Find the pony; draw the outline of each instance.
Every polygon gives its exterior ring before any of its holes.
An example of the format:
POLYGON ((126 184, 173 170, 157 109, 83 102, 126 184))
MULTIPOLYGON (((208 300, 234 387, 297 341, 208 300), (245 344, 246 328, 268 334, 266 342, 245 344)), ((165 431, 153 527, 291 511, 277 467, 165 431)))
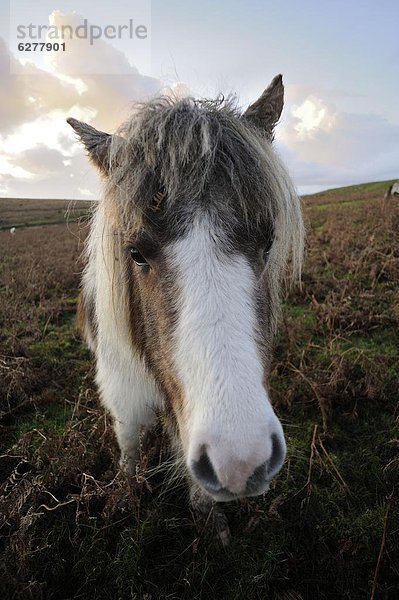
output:
POLYGON ((384 200, 386 200, 390 198, 395 198, 393 197, 399 196, 399 182, 395 182, 389 186, 388 191, 387 189, 384 195, 384 200))
POLYGON ((233 96, 214 100, 160 96, 135 106, 132 116, 111 136, 71 117, 67 120, 82 142, 91 161, 103 176, 104 192, 94 209, 90 225, 78 312, 83 334, 96 359, 96 381, 102 402, 111 414, 120 451, 120 467, 134 474, 141 430, 150 428, 161 413, 184 472, 190 482, 192 493, 212 503, 265 493, 286 458, 286 444, 282 426, 271 405, 268 380, 282 288, 288 265, 296 277, 300 274, 304 237, 301 206, 290 178, 274 148, 274 130, 282 112, 284 92, 282 76, 278 75, 255 102, 242 112, 233 96))

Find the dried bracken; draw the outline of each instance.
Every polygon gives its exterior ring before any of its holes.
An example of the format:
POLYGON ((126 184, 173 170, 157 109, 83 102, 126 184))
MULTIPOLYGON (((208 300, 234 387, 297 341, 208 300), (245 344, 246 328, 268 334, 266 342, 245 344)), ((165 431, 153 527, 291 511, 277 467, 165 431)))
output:
POLYGON ((222 548, 216 534, 224 526, 217 514, 207 514, 201 523, 190 513, 187 490, 176 473, 176 462, 159 430, 142 441, 136 476, 130 479, 117 470, 118 453, 109 418, 100 407, 94 390, 92 363, 77 334, 74 316, 84 227, 59 225, 0 232, 1 270, 0 426, 1 430, 0 471, 0 596, 5 599, 32 599, 95 598, 99 600, 124 598, 274 598, 282 600, 396 598, 398 593, 398 506, 393 493, 398 483, 397 391, 399 355, 399 206, 384 203, 377 188, 328 193, 307 199, 308 244, 302 290, 292 291, 285 300, 270 390, 288 437, 289 456, 271 491, 263 498, 247 500, 226 510, 233 539, 227 550, 222 548))

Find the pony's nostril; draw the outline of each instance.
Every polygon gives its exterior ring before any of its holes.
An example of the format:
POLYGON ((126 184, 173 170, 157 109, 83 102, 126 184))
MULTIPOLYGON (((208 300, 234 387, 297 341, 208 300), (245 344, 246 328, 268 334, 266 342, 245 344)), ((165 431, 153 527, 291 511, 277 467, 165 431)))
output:
POLYGON ((267 474, 267 478, 270 479, 279 471, 284 461, 286 453, 285 445, 277 435, 273 433, 272 438, 272 453, 270 459, 266 462, 267 474))
POLYGON ((206 452, 204 452, 197 461, 192 461, 191 466, 192 473, 201 484, 208 489, 214 491, 219 491, 222 487, 217 477, 211 462, 206 452))
POLYGON ((249 495, 256 495, 265 491, 265 483, 269 482, 277 473, 280 469, 284 461, 286 452, 284 444, 276 434, 272 434, 272 454, 268 461, 257 467, 247 482, 246 489, 246 493, 249 495))
POLYGON ((268 482, 267 471, 267 462, 256 468, 254 472, 250 477, 247 482, 246 487, 246 493, 249 495, 257 495, 260 491, 264 489, 264 485, 267 480, 268 482))

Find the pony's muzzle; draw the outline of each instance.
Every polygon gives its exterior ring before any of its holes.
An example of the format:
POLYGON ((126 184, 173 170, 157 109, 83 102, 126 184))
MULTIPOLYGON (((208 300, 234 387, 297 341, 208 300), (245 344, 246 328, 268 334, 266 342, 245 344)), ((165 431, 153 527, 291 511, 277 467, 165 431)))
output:
POLYGON ((198 484, 217 501, 228 501, 240 497, 260 495, 268 490, 270 481, 278 472, 283 464, 286 454, 286 448, 284 437, 274 432, 271 437, 271 453, 269 458, 254 468, 252 460, 244 461, 237 459, 228 459, 225 465, 214 466, 210 457, 211 450, 204 445, 197 460, 192 460, 189 468, 193 477, 198 484))

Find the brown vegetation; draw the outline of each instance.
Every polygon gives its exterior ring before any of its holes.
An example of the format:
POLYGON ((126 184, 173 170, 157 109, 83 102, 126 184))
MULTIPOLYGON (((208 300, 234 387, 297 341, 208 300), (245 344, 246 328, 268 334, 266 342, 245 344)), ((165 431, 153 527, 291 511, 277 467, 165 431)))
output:
POLYGON ((108 418, 99 405, 94 387, 92 362, 77 333, 74 313, 81 266, 79 260, 85 229, 77 225, 59 225, 0 232, 1 271, 0 406, 1 449, 0 462, 0 594, 3 599, 130 598, 218 598, 335 599, 397 599, 399 592, 398 508, 396 495, 398 479, 399 279, 399 207, 385 205, 376 191, 371 198, 365 188, 366 199, 347 199, 347 192, 329 193, 329 199, 307 199, 308 244, 302 290, 292 290, 285 301, 271 382, 272 395, 288 435, 289 459, 268 495, 225 507, 234 539, 227 551, 220 548, 212 533, 212 514, 205 528, 190 512, 185 487, 172 467, 160 468, 168 456, 167 441, 154 434, 144 441, 136 479, 130 480, 117 470, 117 449, 108 418))

